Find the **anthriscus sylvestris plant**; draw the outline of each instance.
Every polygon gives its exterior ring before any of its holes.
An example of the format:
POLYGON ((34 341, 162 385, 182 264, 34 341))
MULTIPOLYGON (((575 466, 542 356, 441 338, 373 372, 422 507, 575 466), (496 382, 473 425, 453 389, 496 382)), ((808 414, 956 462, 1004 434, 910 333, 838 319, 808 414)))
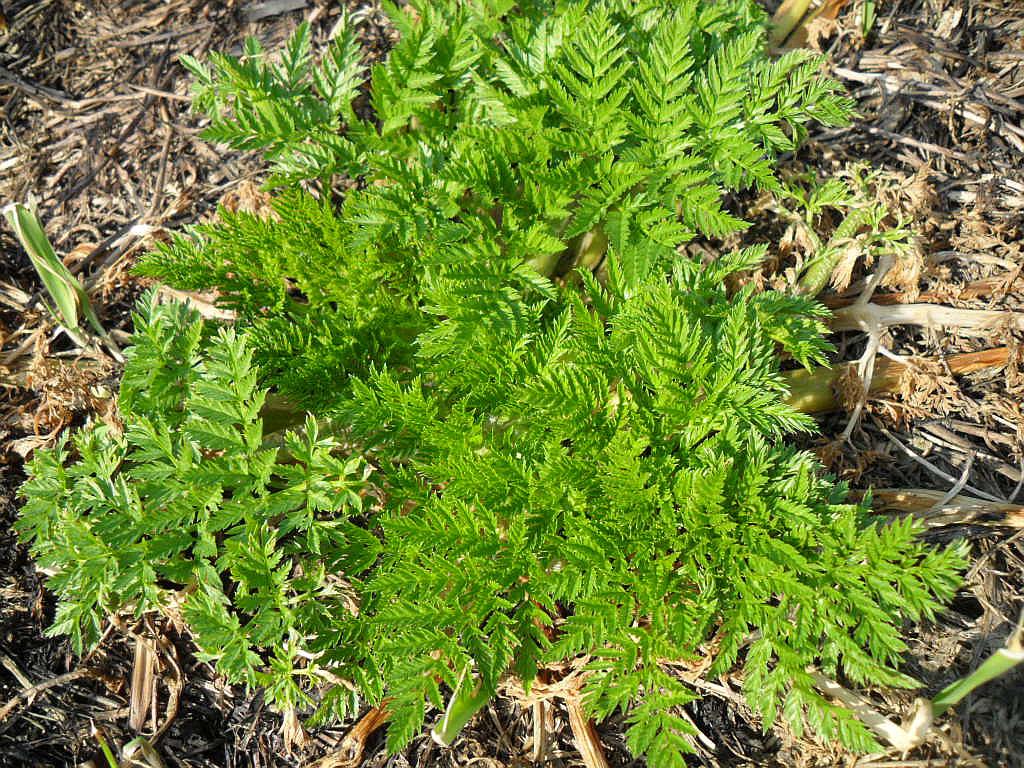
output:
POLYGON ((901 618, 929 616, 955 589, 963 551, 925 546, 912 522, 879 523, 823 475, 813 456, 785 445, 785 435, 814 429, 812 420, 784 405, 779 350, 805 365, 824 362, 823 309, 806 296, 725 288, 726 278, 760 264, 768 249, 754 246, 702 263, 679 249, 694 236, 723 237, 745 225, 721 203, 729 190, 777 188, 775 158, 796 146, 811 121, 840 125, 850 108, 808 53, 766 56, 764 15, 752 2, 432 2, 390 12, 402 38, 367 78, 354 30, 343 29, 316 63, 304 25, 276 60, 249 42, 243 56, 184 61, 197 79, 195 104, 210 116, 208 139, 265 153, 273 168, 273 216, 221 211, 219 222, 188 231, 146 259, 139 271, 184 290, 213 289, 237 319, 232 329, 144 298, 120 393, 121 430, 95 423, 31 462, 20 530, 47 569, 61 605, 52 632, 69 633, 78 651, 98 641, 105 613, 182 607, 202 652, 231 680, 264 687, 270 700, 285 708, 316 707, 319 720, 343 716, 361 697, 390 711, 388 746, 396 751, 423 729, 427 703, 445 710, 452 690, 479 708, 511 674, 528 687, 541 670, 569 659, 586 659, 585 706, 596 718, 627 711, 629 747, 655 766, 679 766, 691 729, 677 709, 695 696, 668 663, 703 656, 709 677, 740 669, 747 700, 769 725, 777 716, 862 749, 874 744, 861 724, 814 689, 812 670, 859 684, 913 685, 898 669, 901 618), (267 392, 294 405, 283 429, 263 427, 267 392))

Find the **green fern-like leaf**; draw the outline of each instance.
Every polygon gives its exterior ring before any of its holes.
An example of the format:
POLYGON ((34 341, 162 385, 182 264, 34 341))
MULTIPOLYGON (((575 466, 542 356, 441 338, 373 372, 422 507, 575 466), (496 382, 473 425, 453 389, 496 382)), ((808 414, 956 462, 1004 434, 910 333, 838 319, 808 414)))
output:
MULTIPOLYGON (((730 286, 767 257, 766 246, 747 248, 705 263, 680 247, 696 236, 727 237, 747 224, 723 203, 728 192, 749 188, 780 191, 777 157, 796 148, 812 121, 839 125, 850 107, 806 52, 768 58, 763 11, 749 0, 589 0, 468 3, 440 0, 401 8, 385 3, 401 39, 366 73, 355 29, 347 24, 319 57, 303 24, 276 56, 249 40, 242 55, 183 60, 197 80, 194 104, 211 117, 207 139, 264 152, 272 168, 270 209, 260 214, 220 210, 216 220, 178 235, 144 259, 138 272, 186 290, 214 290, 224 321, 206 322, 189 310, 142 299, 118 403, 125 429, 92 424, 32 461, 19 531, 48 570, 60 603, 53 631, 68 633, 79 651, 98 640, 106 613, 130 607, 142 612, 181 603, 203 654, 231 680, 262 689, 281 708, 317 703, 320 721, 353 709, 348 685, 391 714, 388 749, 399 750, 423 729, 429 707, 481 702, 516 674, 525 687, 569 661, 586 674, 585 703, 597 718, 624 710, 629 747, 657 768, 681 766, 692 734, 679 709, 696 695, 665 662, 707 656, 710 676, 741 668, 748 702, 769 726, 779 718, 862 749, 874 746, 864 727, 817 692, 809 667, 864 685, 910 685, 899 668, 902 616, 928 617, 953 593, 964 552, 923 545, 913 522, 879 524, 785 439, 815 424, 786 405, 779 349, 804 365, 825 363, 824 311, 806 297, 730 286)), ((847 203, 841 186, 793 181, 788 192, 813 215, 847 203)), ((877 207, 865 206, 844 219, 837 237, 881 224, 877 207)), ((827 265, 827 249, 803 278, 809 285, 827 265)), ((902 235, 872 235, 878 248, 902 235)))

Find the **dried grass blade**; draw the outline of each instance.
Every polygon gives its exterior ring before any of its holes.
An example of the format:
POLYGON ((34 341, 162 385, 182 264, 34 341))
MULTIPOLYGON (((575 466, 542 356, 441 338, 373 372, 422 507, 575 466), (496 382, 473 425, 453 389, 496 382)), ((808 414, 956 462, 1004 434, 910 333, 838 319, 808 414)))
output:
POLYGON ((140 636, 136 636, 135 641, 134 658, 132 674, 129 725, 136 732, 140 732, 143 727, 153 699, 155 684, 154 664, 155 660, 154 655, 147 641, 140 636))

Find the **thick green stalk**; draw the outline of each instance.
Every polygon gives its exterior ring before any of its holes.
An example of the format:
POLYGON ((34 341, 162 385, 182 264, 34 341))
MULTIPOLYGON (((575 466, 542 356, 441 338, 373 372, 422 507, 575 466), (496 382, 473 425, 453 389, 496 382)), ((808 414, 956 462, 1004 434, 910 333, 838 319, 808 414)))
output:
POLYGON ((432 730, 431 734, 435 742, 443 746, 449 746, 469 721, 491 698, 491 692, 485 691, 481 681, 475 681, 468 666, 463 670, 441 723, 432 730))
POLYGON ((1022 611, 1015 630, 1007 639, 1005 645, 994 653, 976 670, 966 677, 948 686, 937 694, 931 703, 934 715, 938 716, 956 704, 978 687, 1009 672, 1024 660, 1024 611, 1022 611))

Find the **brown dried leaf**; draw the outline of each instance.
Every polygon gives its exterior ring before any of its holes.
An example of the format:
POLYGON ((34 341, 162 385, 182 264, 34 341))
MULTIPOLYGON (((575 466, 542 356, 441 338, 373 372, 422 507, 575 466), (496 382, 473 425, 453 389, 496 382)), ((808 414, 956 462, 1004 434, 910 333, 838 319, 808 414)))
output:
POLYGON ((240 211, 264 218, 268 218, 275 215, 271 204, 272 198, 270 194, 262 189, 261 186, 250 180, 244 180, 238 186, 224 194, 219 204, 232 213, 240 211))
POLYGON ((863 253, 863 249, 858 239, 852 239, 845 246, 842 253, 834 266, 830 280, 831 285, 836 292, 841 293, 851 284, 855 266, 863 253))
POLYGON ((281 730, 285 750, 290 756, 296 749, 303 750, 310 744, 311 738, 302 725, 294 708, 289 706, 283 713, 283 719, 281 730))
POLYGON ((87 242, 83 242, 74 247, 62 260, 65 266, 69 267, 87 258, 97 247, 97 243, 87 242))

